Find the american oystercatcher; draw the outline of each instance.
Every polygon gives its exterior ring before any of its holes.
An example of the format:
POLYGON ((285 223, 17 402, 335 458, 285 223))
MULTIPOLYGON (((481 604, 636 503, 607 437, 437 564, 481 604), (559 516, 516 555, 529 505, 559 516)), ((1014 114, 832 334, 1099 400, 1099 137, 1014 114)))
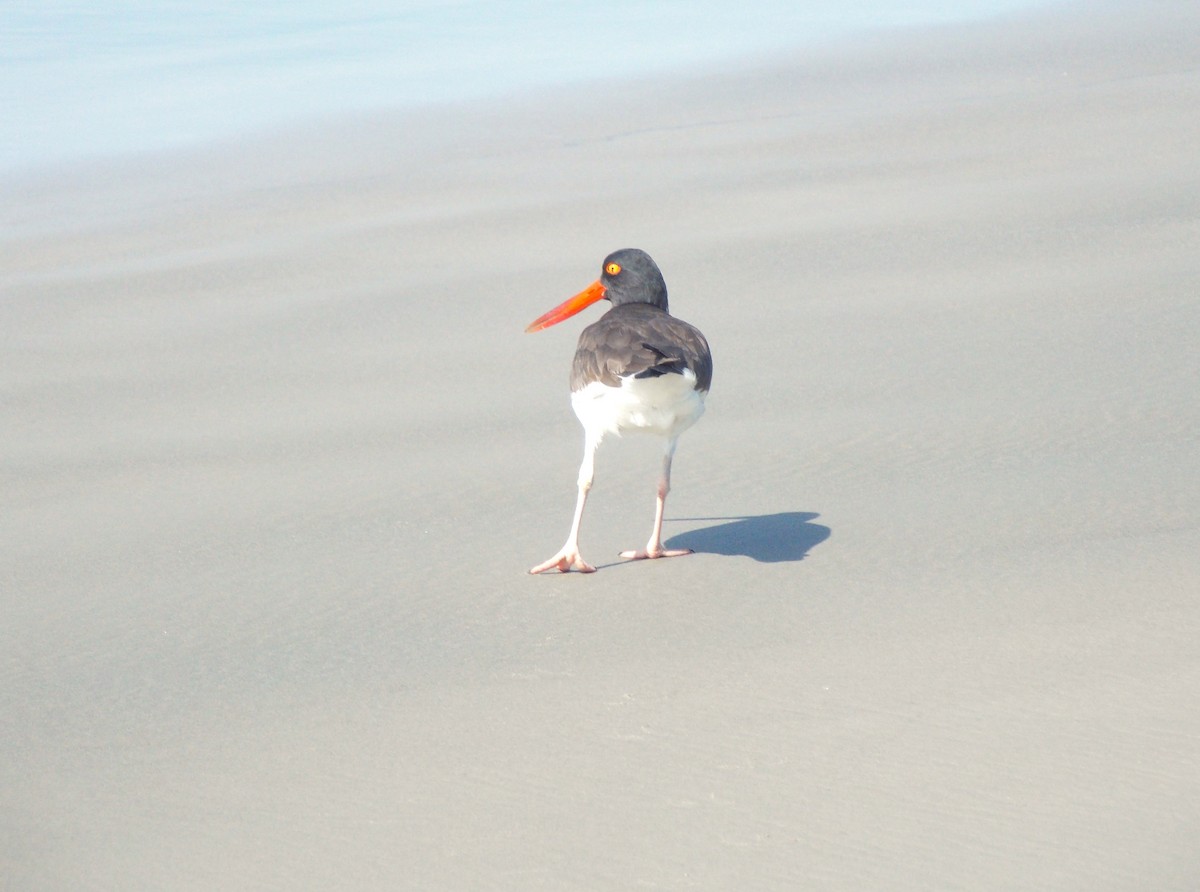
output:
POLYGON ((581 332, 570 377, 572 406, 585 431, 584 453, 578 477, 578 497, 568 538, 559 553, 528 571, 535 574, 550 570, 594 572, 596 568, 584 561, 579 552, 579 534, 583 510, 593 481, 595 451, 606 434, 640 430, 664 438, 664 453, 652 532, 645 549, 620 553, 623 558, 640 559, 676 556, 691 553, 691 549, 664 549, 661 536, 665 499, 670 487, 671 464, 679 436, 702 416, 712 377, 712 359, 708 343, 699 330, 669 314, 666 284, 658 267, 648 254, 638 249, 622 249, 605 258, 600 279, 529 325, 525 331, 536 332, 565 320, 601 298, 611 301, 612 309, 581 332))

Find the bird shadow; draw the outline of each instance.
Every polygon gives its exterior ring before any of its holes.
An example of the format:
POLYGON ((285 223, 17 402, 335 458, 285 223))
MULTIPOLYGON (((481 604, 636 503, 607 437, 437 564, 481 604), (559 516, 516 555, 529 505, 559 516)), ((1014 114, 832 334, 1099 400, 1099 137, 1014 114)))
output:
POLYGON ((668 548, 691 548, 694 552, 749 557, 758 562, 783 562, 803 560, 811 549, 830 537, 832 531, 829 527, 811 522, 820 515, 810 512, 783 512, 757 516, 672 518, 667 522, 724 521, 672 536, 663 543, 668 548))

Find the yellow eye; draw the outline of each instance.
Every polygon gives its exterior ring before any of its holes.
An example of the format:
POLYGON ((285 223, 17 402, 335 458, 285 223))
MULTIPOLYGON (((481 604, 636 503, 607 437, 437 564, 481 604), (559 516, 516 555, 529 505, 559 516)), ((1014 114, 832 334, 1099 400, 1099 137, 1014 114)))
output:
POLYGON ((610 262, 604 267, 607 274, 614 276, 621 272, 621 267, 618 263, 610 262))

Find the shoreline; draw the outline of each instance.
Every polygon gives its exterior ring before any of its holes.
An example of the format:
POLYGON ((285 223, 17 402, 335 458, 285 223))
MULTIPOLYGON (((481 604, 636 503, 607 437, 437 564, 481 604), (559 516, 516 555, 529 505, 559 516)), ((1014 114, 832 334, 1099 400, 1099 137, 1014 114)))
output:
MULTIPOLYGON (((717 0, 693 7, 686 17, 668 6, 653 11, 632 3, 610 4, 606 13, 559 10, 550 15, 514 4, 499 19, 488 16, 482 4, 468 2, 451 9, 417 5, 374 9, 372 1, 333 19, 301 4, 279 19, 248 10, 242 14, 159 17, 151 10, 133 8, 88 16, 26 14, 13 24, 23 35, 23 51, 12 59, 14 82, 36 81, 40 92, 18 91, 9 96, 11 134, 0 132, 0 165, 5 175, 43 166, 26 147, 38 145, 55 156, 51 163, 112 159, 147 151, 193 150, 250 139, 336 117, 341 112, 363 116, 473 102, 501 102, 548 87, 544 72, 552 71, 563 88, 584 88, 609 76, 647 81, 684 76, 696 70, 738 68, 743 60, 843 43, 874 31, 897 32, 945 23, 946 10, 915 4, 902 16, 886 7, 848 10, 811 5, 802 12, 772 1, 758 4, 753 20, 717 0), (624 36, 619 42, 596 41, 594 34, 619 20, 624 36), (177 66, 167 60, 173 49, 185 62, 177 66), (522 16, 536 18, 536 27, 522 26, 522 16)), ((1045 4, 1026 0, 987 0, 991 10, 960 11, 949 23, 1002 17, 1045 4)))

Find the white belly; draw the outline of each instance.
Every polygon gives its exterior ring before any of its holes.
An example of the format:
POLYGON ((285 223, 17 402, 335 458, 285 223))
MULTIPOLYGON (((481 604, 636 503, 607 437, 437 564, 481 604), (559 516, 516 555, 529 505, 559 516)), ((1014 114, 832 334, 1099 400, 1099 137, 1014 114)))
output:
POLYGON ((598 441, 607 433, 620 434, 629 431, 643 431, 671 438, 677 436, 697 421, 704 412, 704 393, 695 389, 695 375, 689 370, 682 375, 670 374, 647 378, 621 378, 621 387, 611 387, 595 381, 571 395, 572 407, 585 429, 598 441))

